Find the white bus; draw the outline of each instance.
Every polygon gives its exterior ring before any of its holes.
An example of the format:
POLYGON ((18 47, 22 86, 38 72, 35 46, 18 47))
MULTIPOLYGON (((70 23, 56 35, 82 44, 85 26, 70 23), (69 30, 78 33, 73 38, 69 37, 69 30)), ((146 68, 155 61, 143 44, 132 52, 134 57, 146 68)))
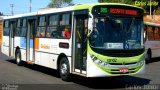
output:
POLYGON ((77 5, 69 7, 50 9, 42 10, 35 12, 31 13, 12 16, 4 18, 4 25, 2 49, 2 52, 11 57, 15 57, 18 65, 22 65, 22 61, 27 62, 31 64, 35 64, 59 70, 60 75, 63 80, 68 80, 71 73, 87 77, 97 77, 112 76, 129 75, 143 73, 145 68, 145 52, 143 35, 143 9, 133 6, 124 4, 102 3, 98 3, 96 4, 87 4, 77 5))
POLYGON ((144 25, 144 30, 145 42, 146 56, 146 60, 150 60, 151 58, 160 57, 160 24, 153 23, 149 22, 145 22, 144 25))

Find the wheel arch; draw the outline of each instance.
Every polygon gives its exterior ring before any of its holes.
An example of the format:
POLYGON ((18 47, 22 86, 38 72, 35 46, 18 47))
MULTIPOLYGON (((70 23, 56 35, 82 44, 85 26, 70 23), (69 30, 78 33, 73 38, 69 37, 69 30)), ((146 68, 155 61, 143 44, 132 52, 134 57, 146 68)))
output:
POLYGON ((57 63, 57 70, 59 70, 59 68, 60 62, 63 57, 67 58, 68 62, 69 60, 66 54, 62 53, 58 56, 57 63))
POLYGON ((16 58, 17 51, 21 49, 19 48, 21 47, 17 46, 15 52, 15 56, 16 58))
POLYGON ((149 49, 146 49, 146 56, 145 60, 150 60, 152 57, 152 52, 151 48, 147 48, 149 49), (148 58, 148 56, 149 56, 149 57, 148 58))
POLYGON ((152 52, 151 48, 148 48, 147 53, 150 53, 152 57, 152 52))

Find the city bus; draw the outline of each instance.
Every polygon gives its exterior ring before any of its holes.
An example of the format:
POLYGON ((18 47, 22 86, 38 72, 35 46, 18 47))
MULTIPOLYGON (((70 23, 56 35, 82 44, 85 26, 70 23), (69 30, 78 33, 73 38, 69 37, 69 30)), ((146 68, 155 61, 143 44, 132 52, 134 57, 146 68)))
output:
POLYGON ((160 53, 159 55, 160 49, 160 24, 153 23, 149 22, 145 22, 144 25, 144 30, 145 44, 146 56, 146 60, 151 60, 151 58, 153 58, 160 57, 160 53))
POLYGON ((58 70, 61 78, 66 81, 70 79, 71 74, 74 74, 86 77, 101 77, 114 76, 131 75, 144 73, 145 67, 145 52, 143 32, 143 9, 138 7, 124 4, 108 3, 98 3, 96 4, 84 4, 72 6, 61 8, 55 8, 40 10, 36 12, 11 16, 4 18, 3 27, 4 28, 3 35, 2 52, 10 57, 14 57, 18 65, 22 65, 24 61, 25 62, 42 66, 58 70), (67 35, 67 37, 63 36, 67 35))

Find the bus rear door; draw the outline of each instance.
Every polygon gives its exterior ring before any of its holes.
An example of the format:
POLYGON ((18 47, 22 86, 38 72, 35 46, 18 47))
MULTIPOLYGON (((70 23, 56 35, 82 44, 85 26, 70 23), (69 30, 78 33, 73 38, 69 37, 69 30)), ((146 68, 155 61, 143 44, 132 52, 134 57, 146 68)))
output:
POLYGON ((27 52, 26 50, 27 54, 27 58, 26 56, 27 63, 32 64, 34 64, 34 35, 35 27, 36 23, 35 25, 36 21, 36 19, 28 19, 28 29, 26 39, 27 44, 26 42, 27 46, 26 44, 27 48, 27 52))
POLYGON ((11 20, 10 23, 10 28, 9 41, 9 55, 10 57, 14 57, 14 37, 16 29, 16 18, 15 20, 11 20))

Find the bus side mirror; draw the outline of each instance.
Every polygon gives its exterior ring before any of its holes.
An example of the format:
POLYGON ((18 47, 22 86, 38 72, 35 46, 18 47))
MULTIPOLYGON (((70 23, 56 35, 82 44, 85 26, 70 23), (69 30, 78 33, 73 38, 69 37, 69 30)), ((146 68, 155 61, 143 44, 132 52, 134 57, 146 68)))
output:
POLYGON ((89 29, 88 28, 88 32, 87 37, 90 37, 91 33, 92 35, 93 30, 89 29))

